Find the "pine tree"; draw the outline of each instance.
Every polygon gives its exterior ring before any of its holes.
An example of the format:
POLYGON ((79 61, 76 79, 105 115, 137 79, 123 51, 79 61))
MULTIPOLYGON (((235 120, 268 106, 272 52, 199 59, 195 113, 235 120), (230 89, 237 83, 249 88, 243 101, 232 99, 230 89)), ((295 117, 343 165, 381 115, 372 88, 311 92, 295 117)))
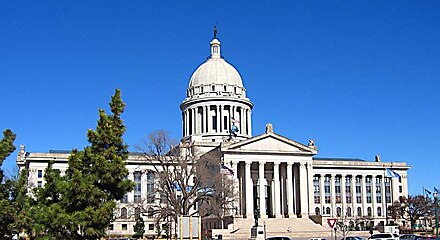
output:
POLYGON ((16 136, 11 130, 7 129, 3 133, 3 137, 0 141, 0 237, 2 239, 10 238, 13 233, 13 228, 12 226, 15 221, 16 215, 16 210, 10 196, 12 191, 14 182, 10 180, 5 180, 4 177, 3 171, 1 167, 3 165, 3 161, 16 149, 13 143, 16 137, 16 136))
POLYGON ((113 218, 113 214, 116 208, 116 201, 122 199, 124 194, 132 190, 134 185, 131 181, 127 179, 128 171, 124 165, 128 157, 128 146, 124 143, 123 138, 125 127, 121 118, 125 105, 121 98, 121 91, 117 89, 110 103, 111 114, 107 115, 104 110, 99 109, 99 118, 96 130, 88 130, 87 136, 91 145, 86 147, 81 151, 74 149, 68 160, 68 168, 64 176, 60 176, 59 172, 52 169, 52 163, 47 167, 45 177, 46 183, 44 188, 36 191, 37 200, 36 207, 33 207, 33 213, 36 217, 33 231, 36 235, 43 234, 45 239, 98 239, 104 236, 109 225, 113 218))
POLYGON ((134 225, 134 229, 135 235, 134 233, 133 238, 135 238, 142 239, 144 235, 145 231, 145 224, 142 218, 143 217, 138 216, 136 219, 136 224, 134 225))

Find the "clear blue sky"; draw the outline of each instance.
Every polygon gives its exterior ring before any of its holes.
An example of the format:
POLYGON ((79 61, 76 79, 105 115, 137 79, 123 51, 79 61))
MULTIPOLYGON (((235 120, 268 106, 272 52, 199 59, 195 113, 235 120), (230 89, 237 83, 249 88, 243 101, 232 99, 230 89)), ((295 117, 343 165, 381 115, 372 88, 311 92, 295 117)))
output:
MULTIPOLYGON (((403 161, 413 166, 409 173, 410 194, 419 194, 423 187, 440 187, 440 179, 437 175, 440 171, 440 1, 245 1, 140 1, 1 1, 0 6, 0 74, 2 110, 0 120, 0 129, 11 128, 17 135, 16 145, 25 144, 27 151, 33 152, 63 149, 81 148, 86 145, 86 129, 95 127, 99 108, 106 108, 115 88, 121 88, 127 107, 124 117, 127 128, 125 139, 133 151, 152 130, 167 129, 176 138, 181 137, 181 116, 179 106, 184 98, 191 74, 208 56, 213 25, 217 24, 224 57, 240 71, 249 96, 255 105, 253 112, 253 134, 263 133, 266 122, 272 122, 276 132, 303 143, 314 138, 319 149, 318 157, 349 157, 373 160, 376 154, 380 154, 383 161, 403 161)), ((13 171, 17 150, 2 166, 8 171, 13 171)))

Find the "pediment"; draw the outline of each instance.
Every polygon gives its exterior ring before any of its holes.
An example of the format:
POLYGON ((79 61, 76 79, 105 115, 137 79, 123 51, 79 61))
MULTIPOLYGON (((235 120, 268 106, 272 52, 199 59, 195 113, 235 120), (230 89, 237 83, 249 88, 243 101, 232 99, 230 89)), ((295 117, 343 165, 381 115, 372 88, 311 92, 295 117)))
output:
POLYGON ((281 153, 312 154, 316 154, 316 149, 307 146, 295 141, 274 133, 266 133, 261 135, 223 147, 221 151, 247 152, 252 152, 259 153, 257 152, 272 153, 281 153))

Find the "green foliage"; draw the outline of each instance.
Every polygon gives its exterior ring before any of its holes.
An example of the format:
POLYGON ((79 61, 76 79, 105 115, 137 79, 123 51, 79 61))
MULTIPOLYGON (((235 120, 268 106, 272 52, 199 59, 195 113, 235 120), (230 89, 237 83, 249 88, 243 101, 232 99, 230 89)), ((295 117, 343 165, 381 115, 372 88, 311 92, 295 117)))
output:
POLYGON ((3 171, 1 168, 5 159, 16 149, 13 143, 16 137, 16 136, 11 130, 7 129, 3 133, 3 137, 0 141, 0 238, 4 239, 9 238, 14 234, 14 230, 13 225, 14 225, 17 213, 12 197, 12 191, 14 190, 14 186, 15 182, 12 180, 4 180, 4 176, 3 171))
POLYGON ((142 238, 145 232, 145 225, 143 220, 140 216, 136 218, 136 224, 134 225, 134 229, 135 235, 134 233, 133 238, 142 238))
MULTIPOLYGON (((0 167, 3 165, 3 161, 14 151, 15 151, 15 146, 13 145, 14 139, 15 141, 16 136, 11 130, 7 129, 3 132, 3 137, 0 141, 0 167)), ((3 177, 4 177, 2 168, 1 170, 0 168, 0 179, 1 183, 3 183, 3 177)))
POLYGON ((116 90, 110 105, 112 115, 107 115, 104 110, 99 110, 99 118, 96 130, 88 130, 87 136, 91 145, 86 147, 83 151, 73 150, 68 160, 68 168, 64 176, 61 176, 59 171, 53 169, 53 163, 49 164, 44 176, 46 181, 44 188, 37 189, 34 193, 36 200, 29 210, 34 217, 32 225, 26 232, 30 235, 34 235, 38 238, 51 239, 98 239, 103 237, 108 226, 112 220, 116 205, 116 201, 122 199, 125 193, 131 191, 134 185, 131 181, 127 179, 128 171, 124 165, 128 157, 128 146, 124 144, 123 137, 125 127, 120 117, 126 107, 121 98, 120 90, 116 90))

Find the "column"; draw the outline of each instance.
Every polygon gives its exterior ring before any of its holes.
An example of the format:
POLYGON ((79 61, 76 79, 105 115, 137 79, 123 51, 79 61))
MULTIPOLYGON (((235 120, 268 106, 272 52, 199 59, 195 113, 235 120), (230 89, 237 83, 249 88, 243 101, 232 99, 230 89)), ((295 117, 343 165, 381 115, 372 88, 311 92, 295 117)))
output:
POLYGON ((183 136, 187 136, 187 112, 185 111, 183 111, 183 134, 184 132, 183 136))
POLYGON ((356 199, 356 175, 353 174, 351 180, 351 186, 352 202, 352 216, 357 216, 356 199))
POLYGON ((265 162, 259 162, 259 203, 260 207, 259 211, 260 211, 261 218, 267 218, 266 211, 266 181, 264 175, 265 171, 264 170, 265 162))
POLYGON ((195 110, 196 109, 192 108, 190 109, 192 118, 191 121, 192 130, 191 135, 193 135, 196 133, 195 129, 196 131, 195 126, 196 126, 195 123, 196 122, 195 119, 195 110))
POLYGON ((293 190, 293 184, 292 163, 287 163, 287 176, 286 183, 287 181, 286 188, 287 192, 288 208, 288 212, 289 218, 293 218, 294 216, 294 210, 293 212, 294 207, 293 190))
POLYGON ((281 218, 282 216, 281 212, 280 193, 280 183, 279 168, 279 164, 278 162, 274 162, 274 203, 273 207, 275 218, 281 218))
POLYGON ((347 175, 343 174, 341 176, 341 201, 342 205, 341 210, 341 216, 346 216, 346 199, 345 184, 345 180, 346 176, 347 175))
POLYGON ((219 106, 216 106, 216 117, 217 121, 216 125, 217 129, 216 131, 217 133, 221 131, 220 127, 219 129, 221 119, 220 121, 220 119, 219 106))
POLYGON ((325 176, 324 174, 320 174, 319 184, 321 185, 319 186, 320 192, 320 200, 321 206, 320 211, 321 209, 321 216, 324 212, 325 208, 325 191, 324 184, 325 176))
MULTIPOLYGON (((134 190, 130 191, 132 192, 127 193, 127 197, 128 203, 133 203, 134 201, 134 190)), ((134 182, 134 174, 131 170, 128 175, 128 179, 134 182)))
POLYGON ((313 183, 312 163, 308 163, 306 164, 307 170, 308 189, 307 201, 308 199, 308 204, 307 209, 308 215, 311 215, 312 213, 313 206, 314 202, 314 198, 313 183))
POLYGON ((245 123, 244 116, 244 111, 243 107, 240 107, 240 112, 239 117, 240 115, 239 119, 240 123, 239 126, 240 124, 240 128, 239 130, 240 134, 244 135, 245 134, 244 123, 245 123))
POLYGON ((244 123, 243 127, 244 127, 243 131, 247 136, 248 134, 248 116, 247 111, 249 110, 245 109, 243 110, 244 112, 242 113, 244 113, 243 117, 244 119, 244 123))
POLYGON ((201 124, 202 129, 201 132, 202 134, 206 132, 206 110, 205 106, 202 106, 202 126, 201 124))
POLYGON ((253 202, 254 195, 253 194, 253 184, 251 174, 251 163, 253 162, 245 162, 245 168, 246 188, 246 214, 247 218, 253 218, 253 213, 254 209, 253 202))
POLYGON ((366 199, 366 175, 364 174, 363 173, 361 182, 362 190, 361 192, 362 196, 362 210, 363 216, 367 216, 367 212, 366 199))
MULTIPOLYGON (((238 176, 238 170, 239 172, 238 166, 238 162, 234 161, 231 161, 231 167, 234 172, 233 181, 234 186, 233 188, 233 192, 234 196, 241 196, 240 187, 240 182, 238 176)), ((236 216, 239 214, 240 214, 241 204, 241 197, 239 197, 235 199, 233 203, 233 215, 236 216)))
POLYGON ((249 108, 248 113, 248 135, 251 136, 252 136, 252 122, 251 115, 251 111, 249 108))
POLYGON ((371 193, 372 211, 372 215, 374 218, 377 217, 377 212, 376 195, 376 178, 373 174, 371 177, 371 193))
MULTIPOLYGON (((382 205, 383 213, 384 218, 387 218, 388 213, 386 200, 385 185, 385 175, 382 175, 381 186, 382 205)), ((385 219, 384 223, 387 224, 386 219, 385 219)))
POLYGON ((332 217, 336 217, 336 203, 335 186, 335 174, 331 174, 330 177, 330 190, 331 208, 331 215, 332 217))
POLYGON ((197 134, 197 124, 198 126, 197 121, 197 108, 195 108, 197 107, 193 108, 193 127, 194 125, 193 130, 193 135, 196 134, 197 134))
POLYGON ((207 132, 210 133, 211 133, 213 128, 212 123, 211 107, 212 106, 207 106, 207 132))
POLYGON ((223 117, 223 106, 221 105, 219 105, 219 118, 220 120, 218 124, 219 126, 219 132, 223 132, 223 124, 224 126, 223 117))

